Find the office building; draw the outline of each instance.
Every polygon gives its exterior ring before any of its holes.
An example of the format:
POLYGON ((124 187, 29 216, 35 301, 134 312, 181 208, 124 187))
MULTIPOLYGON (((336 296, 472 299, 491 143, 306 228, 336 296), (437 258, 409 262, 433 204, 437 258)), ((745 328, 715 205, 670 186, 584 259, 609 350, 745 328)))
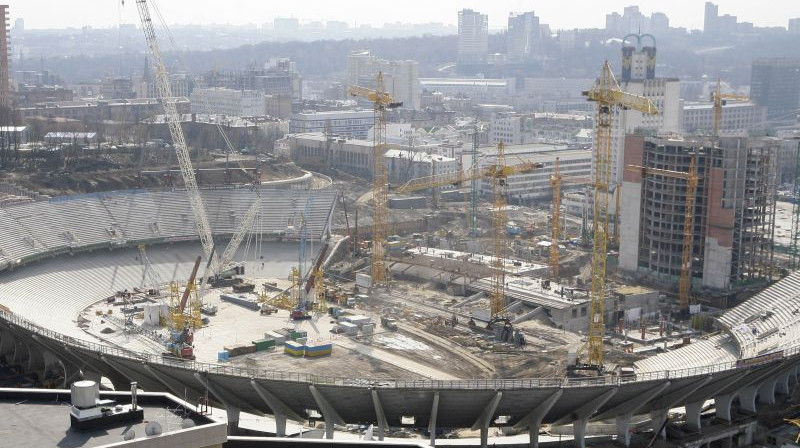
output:
POLYGON ((488 51, 488 16, 469 9, 464 9, 458 12, 458 47, 457 60, 460 71, 467 72, 478 70, 486 64, 488 51))
POLYGON ((680 81, 676 78, 658 78, 655 73, 656 59, 656 38, 648 34, 640 35, 630 34, 623 39, 622 54, 622 71, 619 82, 621 89, 626 92, 646 97, 652 101, 658 109, 659 113, 655 115, 645 115, 638 111, 621 108, 616 109, 612 128, 611 167, 612 190, 621 183, 624 169, 623 162, 623 154, 625 135, 638 131, 679 134, 682 130, 682 101, 680 97, 680 81))
POLYGON ((0 5, 0 107, 12 107, 10 88, 9 65, 9 52, 10 48, 9 39, 10 32, 9 27, 9 9, 8 5, 0 5))
POLYGON ((752 63, 750 97, 755 103, 767 107, 768 118, 777 118, 789 114, 794 114, 800 107, 800 59, 794 58, 759 58, 752 63))
POLYGON ((541 52, 542 48, 542 32, 540 28, 540 19, 532 12, 526 12, 524 13, 511 13, 508 19, 507 46, 507 57, 509 63, 523 63, 528 62, 536 58, 541 52))
POLYGON ((355 50, 350 52, 347 58, 347 84, 372 88, 376 88, 376 78, 379 71, 383 73, 385 91, 390 93, 395 100, 403 103, 403 107, 411 109, 420 109, 420 84, 418 74, 418 62, 410 60, 404 60, 390 61, 376 57, 368 50, 355 50))
MULTIPOLYGON (((764 131, 766 126, 767 112, 766 107, 757 105, 752 102, 737 102, 729 101, 722 105, 722 113, 719 130, 720 135, 731 136, 746 136, 753 132, 758 133, 764 131)), ((703 134, 710 135, 713 131, 714 112, 712 102, 693 102, 684 104, 682 115, 682 129, 685 134, 703 134)))
POLYGON ((346 110, 344 111, 305 111, 291 114, 289 122, 289 133, 314 133, 319 132, 356 139, 368 140, 370 128, 374 126, 374 112, 370 110, 346 110))
POLYGON ((197 88, 192 91, 190 98, 192 103, 192 111, 196 113, 219 114, 233 116, 259 116, 265 114, 265 101, 261 92, 253 90, 238 90, 223 88, 197 88))

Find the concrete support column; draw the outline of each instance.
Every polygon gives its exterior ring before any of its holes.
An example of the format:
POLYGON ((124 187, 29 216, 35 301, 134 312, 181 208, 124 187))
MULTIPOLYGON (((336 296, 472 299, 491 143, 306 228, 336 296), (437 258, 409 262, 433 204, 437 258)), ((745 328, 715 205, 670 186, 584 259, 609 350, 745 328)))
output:
POLYGON ((289 407, 270 392, 265 387, 258 383, 253 379, 251 379, 251 385, 262 400, 271 410, 276 423, 276 437, 284 437, 286 434, 287 415, 291 414, 296 420, 301 420, 289 407))
POLYGON ((434 393, 432 404, 431 411, 428 428, 430 435, 430 446, 435 446, 436 436, 436 422, 438 413, 439 395, 438 391, 434 393))
POLYGON ((758 402, 765 404, 775 404, 775 391, 777 380, 777 378, 769 378, 764 381, 759 389, 758 394, 758 402))
POLYGON ((616 423, 617 435, 617 441, 622 443, 624 446, 628 447, 630 444, 631 435, 630 432, 630 422, 632 418, 632 413, 617 415, 615 419, 616 423))
POLYGON ((667 415, 668 409, 658 409, 650 412, 651 422, 651 426, 652 430, 658 437, 665 438, 666 434, 665 428, 663 427, 667 419, 667 415))
POLYGON ((585 434, 586 430, 587 420, 583 419, 573 421, 573 426, 574 444, 575 448, 585 448, 585 434))
POLYGON ((730 393, 714 397, 716 412, 716 417, 723 420, 731 421, 731 404, 735 395, 734 393, 730 393))
POLYGON ((388 425, 380 400, 378 393, 378 391, 373 389, 371 393, 376 413, 376 417, 378 425, 378 440, 383 441, 384 439, 385 431, 388 425))
POLYGON ((9 331, 0 332, 0 355, 5 356, 8 358, 13 354, 15 342, 13 335, 9 331))
POLYGON ((754 413, 756 412, 756 397, 761 384, 756 384, 745 387, 738 392, 740 406, 742 410, 748 411, 754 413))
POLYGON ((686 413, 685 418, 688 428, 699 432, 701 429, 701 421, 700 417, 703 403, 702 401, 698 402, 687 403, 685 406, 686 413))
POLYGON ((344 420, 339 415, 335 409, 314 385, 309 385, 309 389, 322 414, 325 424, 325 439, 333 439, 334 435, 334 425, 336 424, 345 425, 344 420))
POLYGON ((514 429, 520 429, 527 426, 529 433, 529 444, 531 448, 538 448, 539 427, 543 418, 551 409, 563 393, 563 389, 558 389, 546 399, 542 401, 527 415, 520 420, 514 427, 514 429))
POLYGON ((488 445, 488 430, 497 407, 502 397, 502 392, 498 391, 492 399, 486 406, 472 426, 472 430, 480 429, 481 443, 481 448, 486 448, 488 445))
POLYGON ((238 431, 241 412, 239 408, 234 406, 226 405, 225 409, 228 425, 227 431, 229 435, 236 435, 238 431))

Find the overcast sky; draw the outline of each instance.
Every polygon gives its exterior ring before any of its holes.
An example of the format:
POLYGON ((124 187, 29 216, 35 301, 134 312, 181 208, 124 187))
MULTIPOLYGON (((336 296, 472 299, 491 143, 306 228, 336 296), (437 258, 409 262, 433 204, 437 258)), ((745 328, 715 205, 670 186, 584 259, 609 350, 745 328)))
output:
MULTIPOLYGON (((505 28, 509 12, 535 11, 543 23, 549 23, 553 29, 572 28, 602 28, 605 24, 605 14, 614 11, 621 13, 625 5, 638 4, 645 15, 655 12, 664 12, 669 16, 671 26, 681 26, 693 29, 702 29, 703 22, 704 0, 547 0, 533 1, 511 0, 474 1, 454 0, 371 0, 229 0, 218 2, 199 0, 160 0, 156 2, 168 24, 175 24, 254 24, 271 23, 275 17, 296 17, 302 21, 327 20, 347 21, 350 25, 370 24, 378 27, 387 22, 423 23, 430 22, 457 23, 457 10, 466 7, 488 14, 491 29, 505 28)), ((119 23, 138 23, 135 0, 125 0, 124 7, 119 0, 9 0, 11 24, 18 18, 24 18, 26 28, 62 28, 89 25, 95 27, 115 26, 119 23)), ((786 26, 789 17, 800 17, 800 0, 718 0, 720 14, 738 15, 740 21, 754 22, 756 26, 786 26)))

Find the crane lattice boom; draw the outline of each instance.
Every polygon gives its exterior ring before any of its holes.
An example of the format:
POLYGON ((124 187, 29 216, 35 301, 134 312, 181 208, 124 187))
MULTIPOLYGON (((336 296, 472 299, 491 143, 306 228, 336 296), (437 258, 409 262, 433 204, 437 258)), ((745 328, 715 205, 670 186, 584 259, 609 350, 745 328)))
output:
POLYGON ((542 163, 526 162, 514 165, 505 166, 501 169, 494 165, 489 166, 478 170, 460 171, 416 178, 410 180, 393 191, 397 193, 409 193, 422 190, 441 187, 451 185, 456 186, 467 181, 486 179, 491 179, 499 177, 507 177, 511 175, 526 173, 542 167, 542 163))
POLYGON ((383 75, 381 71, 377 75, 376 89, 374 90, 359 86, 351 86, 347 89, 350 95, 360 97, 372 102, 374 110, 373 153, 373 187, 372 191, 374 208, 373 217, 373 236, 371 274, 373 286, 385 285, 388 281, 388 268, 385 257, 385 245, 388 228, 388 173, 384 158, 387 147, 385 139, 386 133, 386 110, 402 106, 401 102, 395 102, 391 95, 385 91, 383 75))
POLYGON ((143 30, 152 59, 155 72, 157 94, 163 105, 166 121, 168 125, 183 179, 187 192, 195 223, 206 258, 212 257, 214 244, 210 225, 208 221, 204 203, 199 191, 191 161, 176 106, 176 100, 172 93, 169 77, 160 52, 152 20, 146 0, 136 0, 137 7, 142 25, 143 30))
POLYGON ((718 77, 715 90, 711 92, 711 100, 713 103, 713 110, 714 114, 713 119, 713 137, 718 137, 722 118, 722 110, 723 100, 749 101, 750 100, 747 96, 735 94, 725 94, 721 93, 721 83, 718 77))
POLYGON ((613 117, 613 110, 618 107, 634 109, 646 114, 657 114, 659 109, 647 98, 622 91, 619 86, 611 70, 610 64, 606 60, 599 79, 593 88, 582 93, 597 104, 596 139, 595 143, 594 176, 593 237, 591 305, 589 319, 588 352, 588 364, 601 369, 603 365, 603 338, 605 331, 604 319, 605 307, 605 285, 609 219, 608 212, 608 197, 611 174, 611 152, 613 117))

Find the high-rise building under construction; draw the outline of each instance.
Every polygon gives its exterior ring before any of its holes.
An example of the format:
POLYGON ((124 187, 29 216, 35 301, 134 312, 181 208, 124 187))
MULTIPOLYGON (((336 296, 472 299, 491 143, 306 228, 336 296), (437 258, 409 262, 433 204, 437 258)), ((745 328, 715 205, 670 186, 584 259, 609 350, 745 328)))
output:
MULTIPOLYGON (((730 289, 747 280, 769 276, 773 252, 772 236, 774 231, 776 154, 781 142, 773 138, 720 138, 717 143, 705 138, 646 138, 639 136, 627 136, 625 144, 625 164, 685 173, 689 172, 691 160, 695 159, 699 178, 695 196, 692 234, 691 271, 693 285, 723 290, 730 289)), ((619 265, 621 269, 646 274, 652 279, 677 282, 681 270, 684 235, 687 183, 685 179, 625 170, 622 188, 619 265)))
POLYGON ((11 107, 9 67, 9 53, 10 47, 9 43, 10 37, 8 5, 0 5, 0 107, 11 107))

